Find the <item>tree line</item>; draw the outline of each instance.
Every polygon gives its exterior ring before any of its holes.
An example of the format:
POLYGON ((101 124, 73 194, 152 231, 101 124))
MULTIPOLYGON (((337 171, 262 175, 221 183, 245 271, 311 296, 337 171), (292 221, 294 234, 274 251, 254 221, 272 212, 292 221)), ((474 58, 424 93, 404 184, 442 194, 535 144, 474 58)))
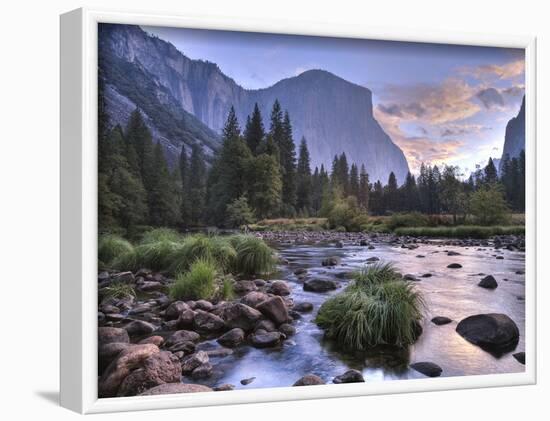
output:
POLYGON ((170 170, 160 143, 155 143, 139 109, 133 111, 125 128, 118 125, 111 128, 101 94, 99 105, 98 159, 99 227, 105 231, 117 229, 132 230, 140 226, 170 226, 183 228, 202 225, 239 226, 264 218, 285 217, 328 216, 352 211, 354 215, 381 215, 399 212, 420 212, 428 214, 448 213, 457 218, 467 212, 470 195, 475 191, 490 187, 505 198, 510 209, 524 211, 525 183, 525 153, 516 158, 504 158, 500 178, 492 160, 463 182, 456 166, 422 165, 418 177, 409 173, 401 187, 392 171, 385 186, 379 181, 371 183, 364 165, 349 164, 345 153, 334 157, 330 172, 322 165, 312 171, 306 138, 302 138, 296 151, 290 114, 283 110, 278 100, 274 101, 269 120, 269 128, 265 128, 259 106, 255 105, 242 131, 232 106, 222 132, 222 145, 208 166, 201 145, 182 146, 177 165, 170 170))

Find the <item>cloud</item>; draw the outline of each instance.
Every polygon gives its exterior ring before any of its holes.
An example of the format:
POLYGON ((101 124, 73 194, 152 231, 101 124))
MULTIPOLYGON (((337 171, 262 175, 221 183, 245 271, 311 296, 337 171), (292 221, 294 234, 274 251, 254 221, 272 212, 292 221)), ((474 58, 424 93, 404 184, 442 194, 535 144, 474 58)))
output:
POLYGON ((445 125, 441 127, 441 137, 458 137, 471 134, 478 134, 485 131, 493 129, 491 127, 483 125, 477 124, 470 124, 463 123, 459 124, 451 124, 445 125))
POLYGON ((502 90, 501 93, 502 94, 506 96, 514 97, 518 98, 519 97, 523 97, 523 96, 525 92, 525 87, 522 85, 515 85, 508 88, 502 90))
POLYGON ((415 102, 408 104, 391 104, 387 106, 383 104, 378 105, 381 111, 387 114, 392 115, 399 117, 404 117, 408 116, 410 117, 419 118, 426 114, 426 109, 422 105, 417 102, 415 102))
POLYGON ((486 109, 490 109, 494 107, 504 107, 504 100, 500 92, 496 88, 489 88, 483 89, 476 94, 476 97, 482 102, 486 109))
POLYGON ((493 65, 491 64, 474 67, 465 67, 461 69, 461 73, 473 76, 479 79, 495 78, 500 79, 510 79, 524 74, 525 70, 525 63, 524 58, 501 65, 493 65))

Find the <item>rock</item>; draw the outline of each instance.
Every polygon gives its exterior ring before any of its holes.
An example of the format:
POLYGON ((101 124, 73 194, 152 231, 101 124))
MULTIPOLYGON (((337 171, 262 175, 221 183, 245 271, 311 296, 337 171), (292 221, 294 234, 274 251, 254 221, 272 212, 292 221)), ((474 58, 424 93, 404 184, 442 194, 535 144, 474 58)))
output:
POLYGON ((225 323, 222 318, 214 314, 201 310, 197 310, 194 319, 194 327, 198 330, 202 332, 208 333, 217 332, 221 330, 225 327, 225 323))
POLYGON ((245 333, 243 329, 237 328, 233 328, 217 339, 217 342, 224 346, 231 347, 235 347, 239 345, 243 342, 245 338, 245 333))
POLYGON ((252 377, 244 379, 243 379, 239 382, 243 385, 247 385, 253 382, 256 378, 257 377, 252 377))
POLYGON ((295 270, 294 273, 297 276, 303 275, 307 274, 307 269, 303 268, 299 268, 295 270))
POLYGON ((150 334, 155 331, 155 326, 148 322, 140 320, 133 320, 124 327, 130 336, 137 336, 150 334))
POLYGON ((208 312, 212 310, 214 306, 211 302, 204 300, 199 300, 195 302, 195 306, 194 310, 201 310, 206 311, 208 312))
POLYGON ((136 315, 146 313, 150 311, 151 309, 151 305, 147 303, 142 303, 137 305, 130 310, 129 315, 136 315))
POLYGON ((458 252, 454 251, 448 251, 447 254, 447 256, 457 256, 462 255, 458 252))
POLYGON ((98 387, 98 393, 100 398, 111 397, 117 396, 120 385, 129 374, 133 370, 137 367, 141 366, 143 362, 152 355, 160 352, 159 348, 155 345, 151 344, 144 344, 142 345, 132 345, 120 352, 107 368, 99 380, 98 387))
POLYGON ((168 347, 167 349, 172 352, 175 353, 181 352, 184 355, 188 355, 194 353, 196 349, 196 346, 194 342, 186 341, 182 341, 173 344, 168 347))
POLYGON ((290 287, 287 282, 280 280, 276 280, 271 283, 270 290, 271 293, 278 296, 285 296, 290 295, 291 291, 290 287))
POLYGON ((284 302, 280 296, 275 296, 257 305, 257 309, 265 316, 271 320, 277 325, 279 325, 289 320, 289 315, 286 306, 284 302))
POLYGON ((365 240, 360 240, 360 241, 359 245, 365 247, 363 246, 368 246, 368 242, 365 240))
POLYGON ((139 284, 138 283, 138 288, 137 288, 139 291, 148 292, 162 289, 164 286, 161 282, 155 281, 146 281, 139 284))
POLYGON ((109 343, 99 346, 98 351, 98 371, 101 375, 109 365, 122 351, 133 345, 126 343, 119 343, 115 342, 113 343, 109 343))
POLYGON ((207 386, 196 384, 186 384, 178 382, 176 383, 168 383, 162 384, 147 390, 139 395, 140 396, 162 395, 165 394, 192 393, 201 392, 208 392, 213 390, 207 386))
POLYGON ((138 343, 140 344, 154 344, 159 347, 161 347, 164 342, 164 338, 162 336, 154 335, 156 336, 151 336, 147 338, 143 339, 138 343))
POLYGON ((495 289, 498 287, 498 283, 492 275, 488 275, 483 278, 478 284, 478 286, 479 286, 486 289, 495 289))
POLYGON ((105 304, 100 306, 99 310, 105 314, 116 314, 120 313, 120 309, 117 307, 113 305, 107 304, 105 304))
POLYGON ((325 279, 311 279, 304 282, 303 287, 304 291, 321 292, 325 292, 337 289, 337 283, 331 280, 325 279))
POLYGON ((337 256, 332 256, 324 259, 321 261, 322 266, 336 266, 340 264, 341 259, 337 256))
POLYGON ((129 343, 129 337, 128 333, 125 329, 112 327, 98 327, 98 346, 110 343, 129 343))
POLYGON ((438 377, 442 374, 442 369, 437 364, 430 362, 418 362, 410 365, 411 368, 428 377, 438 377))
POLYGON ((119 313, 115 313, 113 314, 105 314, 104 317, 107 321, 116 322, 121 322, 127 318, 123 315, 119 313))
POLYGON ((507 352, 512 351, 517 345, 519 341, 519 330, 514 321, 504 314, 490 313, 492 314, 481 314, 468 317, 459 322, 456 328, 457 333, 458 333, 467 340, 496 356, 500 356, 507 352))
POLYGON ((462 265, 458 263, 452 263, 448 265, 447 268, 455 269, 462 268, 462 265))
POLYGON ((341 375, 337 376, 333 379, 333 383, 337 384, 346 383, 350 383, 363 382, 365 381, 363 377, 361 372, 357 370, 352 369, 347 371, 341 375))
POLYGON ((204 364, 209 363, 209 358, 208 354, 204 351, 199 351, 185 358, 182 362, 181 366, 181 370, 184 374, 189 373, 193 371, 198 367, 204 364))
POLYGON ((437 316, 433 318, 432 317, 431 322, 439 326, 442 325, 444 325, 452 322, 452 319, 442 316, 437 316))
POLYGON ((195 342, 199 340, 200 336, 198 333, 192 331, 184 330, 179 330, 172 334, 166 341, 166 346, 169 347, 176 343, 183 342, 195 342))
POLYGON ((196 313, 196 312, 189 308, 187 309, 182 311, 180 314, 176 324, 177 328, 182 329, 184 329, 189 328, 193 326, 196 313))
POLYGON ((496 256, 496 259, 498 260, 502 260, 505 258, 502 256, 496 256))
POLYGON ((370 257, 366 259, 366 262, 369 263, 380 261, 380 258, 375 256, 371 257, 370 257))
POLYGON ((250 340, 252 345, 257 348, 267 348, 277 346, 282 338, 281 332, 266 332, 264 333, 255 333, 250 336, 250 340))
POLYGON ((134 396, 161 384, 179 382, 181 374, 181 367, 179 359, 169 351, 161 351, 152 355, 143 361, 143 366, 131 372, 124 380, 121 384, 118 392, 118 396, 134 396))
POLYGON ((234 350, 227 348, 222 347, 218 348, 212 349, 206 351, 207 355, 208 354, 209 358, 222 358, 233 354, 234 350))
POLYGON ((293 386, 305 386, 318 385, 322 385, 326 383, 318 376, 313 374, 307 374, 294 383, 293 386))
POLYGON ((110 278, 109 272, 105 271, 98 273, 98 281, 99 283, 104 282, 109 280, 110 278))
POLYGON ((126 271, 128 272, 122 272, 115 274, 111 277, 112 282, 125 283, 135 283, 135 278, 132 272, 126 271))
POLYGON ((206 363, 201 365, 196 368, 192 371, 190 376, 194 379, 202 379, 207 378, 211 376, 213 370, 213 366, 208 362, 206 363))
POLYGON ((410 274, 406 274, 404 275, 403 276, 403 280, 409 281, 413 281, 416 282, 420 280, 414 275, 410 274))
POLYGON ((240 328, 247 332, 255 328, 256 323, 262 316, 259 311, 251 307, 241 303, 228 303, 216 310, 218 316, 220 316, 225 321, 227 328, 240 328))
POLYGON ((265 280, 261 279, 254 279, 254 282, 256 286, 260 288, 261 287, 265 286, 268 283, 265 280))
POLYGON ((298 311, 296 312, 306 313, 311 312, 313 309, 313 304, 308 302, 302 302, 294 305, 293 310, 298 311))
POLYGON ((168 306, 165 311, 165 318, 168 320, 178 319, 180 315, 184 310, 188 310, 190 308, 189 307, 185 302, 181 301, 175 301, 168 306))
POLYGON ((217 386, 212 389, 215 391, 228 391, 236 389, 234 388, 236 387, 232 384, 226 384, 228 383, 217 386))
POLYGON ((287 337, 292 336, 296 333, 296 328, 290 324, 286 323, 284 323, 279 326, 279 331, 287 337))
POLYGON ((517 352, 519 353, 514 353, 513 356, 518 362, 524 365, 525 365, 525 352, 517 352))
POLYGON ((246 294, 252 291, 256 291, 259 289, 258 288, 253 280, 242 280, 237 282, 236 282, 234 286, 234 291, 239 294, 246 294))
POLYGON ((257 291, 252 291, 254 292, 250 292, 243 297, 242 296, 241 303, 242 303, 253 308, 254 308, 259 304, 269 298, 269 295, 265 293, 257 291))
POLYGON ((268 319, 263 319, 259 321, 258 322, 255 327, 254 330, 256 333, 260 331, 271 332, 276 331, 277 327, 273 321, 268 319))
POLYGON ((429 278, 433 276, 431 273, 424 273, 424 274, 420 276, 423 278, 429 278))

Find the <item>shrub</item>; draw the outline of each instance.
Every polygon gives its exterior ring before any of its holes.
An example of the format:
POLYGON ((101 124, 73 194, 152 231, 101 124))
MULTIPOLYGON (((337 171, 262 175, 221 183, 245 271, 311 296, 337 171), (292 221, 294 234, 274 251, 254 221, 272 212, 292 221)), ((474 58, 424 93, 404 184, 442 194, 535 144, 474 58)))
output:
POLYGON ((400 347, 405 347, 415 342, 419 334, 418 327, 423 316, 424 304, 422 296, 410 282, 404 281, 391 265, 376 264, 363 269, 354 275, 354 282, 341 293, 326 301, 321 307, 316 318, 316 323, 325 330, 326 337, 334 340, 346 350, 363 350, 380 345, 388 345, 400 347))
POLYGON ((231 203, 227 206, 226 211, 227 217, 227 221, 231 227, 239 227, 245 225, 252 224, 254 221, 254 215, 253 211, 249 206, 246 196, 241 196, 240 198, 236 199, 231 203))
POLYGON ((175 274, 186 271, 197 259, 207 259, 218 265, 218 269, 222 272, 230 270, 236 258, 237 254, 234 248, 228 239, 222 237, 208 236, 201 234, 185 237, 181 246, 175 249, 171 256, 170 272, 175 274))
POLYGON ((252 275, 272 272, 275 265, 275 257, 272 249, 261 239, 254 236, 246 235, 233 236, 230 240, 236 251, 236 257, 234 267, 236 271, 245 275, 252 275))
POLYGON ((136 297, 135 291, 132 285, 125 283, 119 282, 115 282, 100 290, 103 299, 122 299, 127 298, 136 297))
POLYGON ((203 299, 210 299, 216 291, 215 279, 217 271, 214 264, 207 259, 200 258, 191 265, 188 272, 178 274, 174 283, 170 288, 170 296, 174 299, 178 300, 183 299, 190 299, 194 300, 203 299))
POLYGON ((470 212, 475 217, 477 222, 482 225, 491 225, 504 224, 508 222, 510 218, 510 213, 504 197, 502 189, 496 185, 490 185, 481 188, 472 193, 470 201, 470 212))
POLYGON ((100 237, 98 244, 98 258, 102 265, 109 267, 117 257, 123 254, 129 253, 133 251, 133 247, 132 244, 121 237, 117 235, 104 235, 100 237))
POLYGON ((429 217, 418 212, 413 212, 411 213, 397 213, 392 215, 386 223, 387 227, 391 230, 402 227, 412 227, 425 226, 429 225, 429 217))
POLYGON ((399 228, 395 230, 395 234, 399 235, 414 236, 454 238, 470 238, 483 239, 498 235, 523 235, 525 232, 525 226, 488 226, 460 225, 462 226, 450 227, 445 226, 435 227, 421 227, 399 228))

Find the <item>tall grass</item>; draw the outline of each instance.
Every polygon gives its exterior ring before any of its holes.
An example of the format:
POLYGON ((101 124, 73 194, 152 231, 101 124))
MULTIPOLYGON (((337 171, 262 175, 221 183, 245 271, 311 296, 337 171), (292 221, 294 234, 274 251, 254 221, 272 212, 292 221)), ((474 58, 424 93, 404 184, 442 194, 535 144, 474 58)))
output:
POLYGON ((193 263, 199 259, 207 259, 216 264, 218 268, 221 272, 229 271, 233 264, 237 254, 235 250, 228 239, 220 237, 207 236, 202 234, 196 234, 185 238, 181 246, 170 255, 170 259, 169 272, 176 274, 188 270, 193 263))
POLYGON ((134 250, 132 244, 123 238, 117 235, 108 234, 100 237, 98 243, 98 258, 104 266, 110 267, 115 259, 119 256, 126 253, 130 253, 134 250))
POLYGON ((344 348, 350 350, 364 350, 379 345, 389 345, 401 347, 405 347, 415 342, 418 334, 418 325, 423 317, 424 301, 419 291, 410 283, 403 280, 399 274, 391 265, 377 264, 363 269, 354 275, 354 282, 341 293, 326 301, 321 307, 316 318, 316 323, 324 329, 327 337, 335 340, 344 348))
POLYGON ((488 226, 460 225, 462 226, 416 227, 407 227, 397 228, 394 232, 398 235, 436 237, 474 238, 484 239, 497 235, 521 235, 525 233, 525 226, 488 226))
POLYGON ((230 241, 236 252, 236 257, 234 267, 236 272, 247 276, 263 274, 272 272, 275 266, 275 258, 273 250, 261 239, 253 236, 244 235, 230 237, 230 241))
POLYGON ((215 265, 210 260, 200 258, 192 264, 188 272, 178 274, 174 283, 170 288, 170 296, 174 299, 190 299, 194 300, 203 299, 209 299, 214 296, 216 289, 215 280, 217 273, 215 265))
POLYGON ((183 240, 183 236, 178 232, 172 229, 168 228, 158 228, 150 230, 144 233, 141 239, 140 244, 149 244, 162 241, 166 241, 175 243, 179 243, 183 240))
POLYGON ((132 285, 122 282, 115 282, 100 290, 101 295, 103 299, 122 299, 127 298, 136 297, 135 291, 132 285))

